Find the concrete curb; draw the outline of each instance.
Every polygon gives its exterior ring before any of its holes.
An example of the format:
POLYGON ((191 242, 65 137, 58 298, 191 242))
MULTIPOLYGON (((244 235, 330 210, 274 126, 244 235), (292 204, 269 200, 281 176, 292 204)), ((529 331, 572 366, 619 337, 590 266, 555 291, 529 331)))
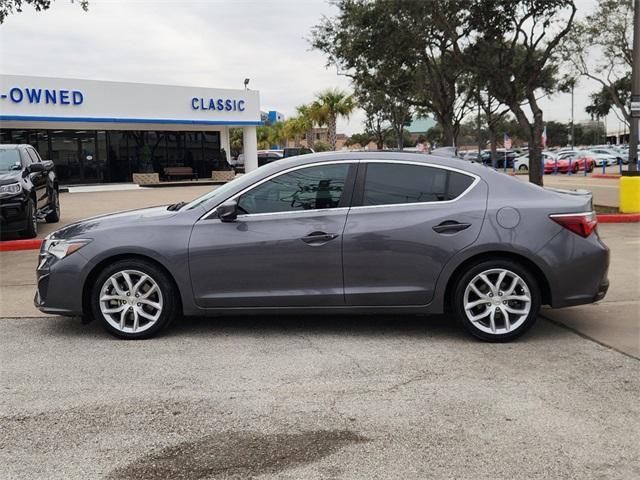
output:
POLYGON ((43 240, 35 238, 37 239, 20 240, 16 240, 0 241, 0 251, 7 251, 30 250, 39 249, 41 245, 43 240))
POLYGON ((591 178, 604 179, 617 180, 621 178, 621 175, 617 174, 591 174, 591 178))
POLYGON ((597 217, 599 223, 635 223, 640 222, 640 213, 632 213, 630 214, 598 214, 597 217))

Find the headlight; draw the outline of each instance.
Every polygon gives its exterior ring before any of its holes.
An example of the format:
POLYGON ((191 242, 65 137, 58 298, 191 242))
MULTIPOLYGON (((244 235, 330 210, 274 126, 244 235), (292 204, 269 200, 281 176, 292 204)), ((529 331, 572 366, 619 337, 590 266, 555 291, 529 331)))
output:
POLYGON ((46 238, 43 245, 42 252, 53 255, 60 259, 64 258, 91 242, 91 240, 89 239, 58 240, 46 238))
POLYGON ((19 193, 22 191, 22 187, 20 183, 11 183, 13 184, 1 185, 0 186, 0 195, 4 195, 8 194, 11 195, 19 193))

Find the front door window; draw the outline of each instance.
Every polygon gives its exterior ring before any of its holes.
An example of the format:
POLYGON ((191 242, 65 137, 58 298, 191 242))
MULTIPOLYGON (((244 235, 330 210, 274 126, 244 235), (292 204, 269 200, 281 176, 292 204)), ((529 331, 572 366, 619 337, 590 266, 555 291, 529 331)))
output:
POLYGON ((240 212, 247 214, 257 214, 326 209, 342 206, 343 195, 350 164, 344 163, 340 164, 331 164, 302 168, 278 176, 259 185, 238 198, 238 205, 240 212))

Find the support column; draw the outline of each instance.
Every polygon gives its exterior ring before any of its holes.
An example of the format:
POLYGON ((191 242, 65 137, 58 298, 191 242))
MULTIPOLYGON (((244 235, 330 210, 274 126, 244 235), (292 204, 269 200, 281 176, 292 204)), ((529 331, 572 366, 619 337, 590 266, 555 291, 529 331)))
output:
POLYGON ((220 146, 225 150, 226 154, 226 160, 229 164, 231 158, 230 147, 230 138, 229 127, 225 126, 220 129, 220 146))
POLYGON ((244 126, 243 131, 244 169, 247 173, 258 168, 257 147, 257 132, 255 126, 244 126))

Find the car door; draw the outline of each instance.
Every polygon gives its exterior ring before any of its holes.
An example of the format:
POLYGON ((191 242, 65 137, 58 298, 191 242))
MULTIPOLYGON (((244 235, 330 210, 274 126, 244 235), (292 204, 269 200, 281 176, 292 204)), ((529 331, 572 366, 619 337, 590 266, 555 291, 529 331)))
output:
MULTIPOLYGON (((38 208, 41 208, 49 203, 47 184, 47 178, 48 172, 44 170, 34 172, 30 174, 32 182, 36 191, 38 208)), ((42 161, 35 149, 28 147, 26 151, 30 158, 30 164, 38 163, 42 165, 42 161)))
POLYGON ((39 161, 38 160, 37 156, 30 152, 31 148, 25 148, 22 152, 23 165, 25 169, 23 175, 27 175, 33 187, 36 198, 36 209, 40 209, 47 203, 46 196, 46 179, 44 176, 42 171, 38 171, 32 170, 31 166, 39 161))
POLYGON ((230 307, 309 307, 344 305, 341 242, 355 177, 356 163, 342 161, 298 167, 263 180, 235 197, 240 213, 235 222, 222 222, 213 214, 198 221, 193 228, 189 248, 189 262, 193 292, 196 303, 203 308, 230 307))
POLYGON ((479 177, 459 170, 429 165, 420 162, 364 161, 360 165, 353 201, 343 235, 343 250, 345 297, 347 305, 375 306, 384 305, 425 305, 432 299, 437 279, 443 267, 452 256, 475 241, 480 232, 486 210, 487 186, 479 177))

